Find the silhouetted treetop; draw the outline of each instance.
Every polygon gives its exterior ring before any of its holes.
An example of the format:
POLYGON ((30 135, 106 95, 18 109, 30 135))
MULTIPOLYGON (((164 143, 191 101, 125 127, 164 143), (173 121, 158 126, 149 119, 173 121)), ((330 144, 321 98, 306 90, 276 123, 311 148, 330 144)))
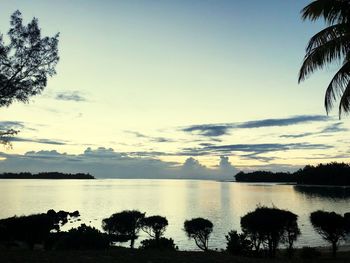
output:
POLYGON ((208 249, 208 243, 210 235, 213 230, 213 223, 207 219, 201 218, 194 218, 190 220, 186 220, 184 223, 184 229, 186 233, 189 238, 193 238, 197 246, 201 249, 205 251, 209 250, 208 249))
POLYGON ((59 60, 58 53, 58 41, 59 33, 52 37, 42 37, 38 23, 38 19, 34 18, 28 25, 24 25, 21 13, 17 11, 12 14, 10 21, 10 28, 7 34, 10 40, 9 44, 5 45, 2 34, 0 37, 0 106, 8 106, 15 101, 27 102, 31 96, 38 94, 46 87, 48 77, 56 74, 55 68, 59 60))
POLYGON ((322 238, 332 244, 332 248, 333 256, 335 256, 340 241, 345 239, 349 231, 348 218, 338 214, 334 212, 328 212, 319 210, 314 212, 310 216, 310 220, 316 232, 320 234, 322 238))

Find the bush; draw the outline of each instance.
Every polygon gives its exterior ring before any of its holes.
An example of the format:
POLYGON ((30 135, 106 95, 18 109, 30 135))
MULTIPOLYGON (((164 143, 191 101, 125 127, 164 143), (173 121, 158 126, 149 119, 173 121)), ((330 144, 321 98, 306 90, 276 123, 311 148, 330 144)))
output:
POLYGON ((310 247, 302 247, 300 254, 300 257, 304 260, 310 260, 315 259, 319 257, 320 257, 320 252, 315 249, 316 248, 310 247))
POLYGON ((151 249, 168 250, 172 250, 174 251, 178 249, 178 248, 175 244, 173 239, 161 238, 158 241, 158 243, 156 239, 148 239, 141 241, 141 245, 140 248, 143 249, 151 249))
POLYGON ((246 235, 244 233, 242 234, 238 234, 237 231, 232 230, 225 236, 227 241, 227 245, 226 248, 227 252, 228 252, 234 255, 246 255, 250 253, 252 247, 252 243, 248 240, 246 235))
POLYGON ((103 233, 96 229, 92 227, 83 224, 77 228, 69 230, 68 232, 62 232, 56 234, 56 241, 53 246, 58 249, 84 250, 93 249, 105 249, 109 247, 109 238, 107 234, 103 233))

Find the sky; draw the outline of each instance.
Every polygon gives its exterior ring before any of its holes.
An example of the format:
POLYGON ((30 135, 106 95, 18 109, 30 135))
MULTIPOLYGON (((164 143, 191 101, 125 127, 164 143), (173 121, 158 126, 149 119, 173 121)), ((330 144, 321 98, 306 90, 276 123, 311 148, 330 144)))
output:
POLYGON ((13 139, 12 148, 0 149, 0 170, 4 172, 32 171, 89 172, 98 177, 133 178, 167 178, 230 179, 236 172, 260 169, 276 171, 293 171, 307 164, 335 161, 347 161, 349 157, 349 118, 345 117, 339 120, 336 108, 327 116, 323 105, 325 88, 338 65, 332 65, 325 70, 317 73, 301 84, 297 83, 298 71, 301 65, 308 39, 325 25, 321 23, 302 22, 299 11, 311 1, 304 0, 286 1, 232 0, 124 1, 43 1, 34 1, 0 0, 0 33, 7 34, 10 16, 16 9, 21 10, 25 23, 37 16, 43 35, 52 36, 60 31, 59 46, 60 61, 57 67, 57 75, 50 79, 43 93, 32 98, 29 104, 17 103, 0 109, 0 129, 13 128, 21 132, 13 139))

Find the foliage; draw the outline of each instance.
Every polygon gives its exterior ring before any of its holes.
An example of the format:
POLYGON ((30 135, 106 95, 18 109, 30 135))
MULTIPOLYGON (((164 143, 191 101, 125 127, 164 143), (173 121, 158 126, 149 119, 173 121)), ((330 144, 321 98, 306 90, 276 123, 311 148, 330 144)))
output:
POLYGON ((79 216, 79 212, 77 211, 70 213, 64 211, 60 211, 56 213, 54 210, 50 210, 46 213, 29 215, 30 216, 22 216, 18 217, 16 216, 0 220, 0 227, 2 230, 1 232, 5 233, 6 239, 1 241, 8 242, 17 241, 21 241, 27 243, 30 248, 33 248, 35 243, 44 243, 49 236, 51 231, 59 231, 61 226, 68 222, 68 217, 75 217, 79 216))
POLYGON ((168 224, 168 220, 164 217, 156 215, 157 216, 152 216, 143 218, 141 222, 141 227, 143 231, 147 233, 150 237, 152 237, 157 241, 159 240, 164 233, 168 224))
MULTIPOLYGON (((28 102, 30 97, 41 93, 46 86, 48 77, 56 74, 55 68, 59 60, 58 51, 58 41, 59 33, 52 37, 42 37, 38 23, 38 19, 34 18, 28 25, 23 25, 22 14, 17 10, 12 15, 10 19, 10 28, 7 34, 11 43, 5 44, 3 36, 0 32, 0 107, 4 106, 8 106, 15 101, 28 102)), ((0 130, 0 144, 11 147, 10 141, 13 136, 19 132, 12 129, 8 130, 0 130)))
POLYGON ((10 22, 11 27, 7 34, 10 40, 9 44, 5 45, 2 34, 0 37, 0 106, 8 106, 15 101, 28 102, 30 96, 38 94, 44 89, 47 84, 47 77, 56 74, 55 67, 59 60, 58 53, 58 33, 53 37, 42 37, 38 23, 38 19, 34 18, 28 25, 23 25, 23 21, 21 13, 18 10, 12 14, 10 22))
POLYGON ((315 0, 308 5, 301 11, 303 20, 307 20, 316 21, 322 19, 326 22, 326 28, 314 35, 310 40, 306 48, 306 53, 299 74, 299 82, 303 81, 311 74, 317 70, 322 69, 329 64, 335 62, 341 65, 339 70, 334 76, 326 89, 325 98, 325 106, 327 113, 331 110, 335 101, 340 98, 339 111, 339 117, 343 112, 348 113, 350 109, 350 21, 350 2, 341 0, 315 0))
POLYGON ((293 173, 284 173, 282 172, 276 173, 264 171, 257 171, 248 173, 240 172, 235 175, 236 181, 241 182, 296 182, 299 184, 331 185, 350 185, 350 165, 345 163, 330 162, 332 163, 316 165, 318 166, 307 165, 303 168, 293 173))
POLYGON ((169 239, 161 237, 158 241, 155 239, 146 239, 141 241, 141 249, 147 249, 154 250, 152 249, 163 250, 177 250, 178 248, 175 244, 173 239, 169 239))
POLYGON ((298 179, 298 184, 307 184, 330 185, 350 185, 350 165, 345 163, 341 163, 331 162, 333 163, 321 164, 315 166, 307 165, 302 169, 298 170, 295 174, 298 179))
POLYGON ((237 182, 296 182, 296 176, 293 174, 280 172, 276 173, 271 172, 267 171, 257 171, 246 173, 241 171, 235 175, 235 178, 237 182))
POLYGON ((314 212, 310 216, 310 220, 314 228, 319 235, 325 240, 331 243, 333 256, 335 256, 338 248, 339 243, 341 240, 345 240, 347 234, 349 230, 347 226, 347 221, 343 216, 338 214, 334 212, 328 212, 319 210, 314 212))
POLYGON ((53 246, 53 247, 57 249, 86 250, 105 249, 109 247, 109 238, 107 234, 103 233, 96 229, 92 227, 83 224, 76 228, 72 229, 67 232, 57 234, 53 234, 53 236, 56 241, 53 246))
POLYGON ((23 172, 19 173, 4 173, 0 174, 0 179, 95 179, 92 175, 88 174, 81 173, 73 174, 67 173, 69 174, 58 172, 42 172, 37 174, 33 174, 29 172, 23 172))
POLYGON ((245 233, 238 234, 237 231, 231 230, 225 237, 227 241, 227 243, 226 250, 230 253, 234 255, 247 255, 251 252, 252 244, 245 233))
POLYGON ((241 218, 241 227, 244 234, 249 238, 252 243, 253 247, 257 253, 259 252, 261 245, 267 247, 270 257, 275 257, 277 249, 280 243, 287 244, 288 249, 292 249, 294 243, 300 235, 300 231, 298 227, 297 220, 298 216, 289 211, 276 208, 261 207, 257 207, 254 212, 250 212, 241 218))
POLYGON ((207 251, 208 249, 208 243, 210 235, 213 230, 213 226, 212 222, 206 219, 202 218, 194 218, 190 220, 186 220, 184 223, 184 229, 188 237, 194 239, 197 246, 202 250, 207 251))
POLYGON ((126 210, 121 212, 113 214, 108 218, 103 219, 102 224, 102 228, 109 234, 116 239, 112 241, 126 241, 130 240, 130 247, 134 249, 134 242, 138 237, 138 233, 142 225, 141 223, 146 214, 135 210, 126 210))

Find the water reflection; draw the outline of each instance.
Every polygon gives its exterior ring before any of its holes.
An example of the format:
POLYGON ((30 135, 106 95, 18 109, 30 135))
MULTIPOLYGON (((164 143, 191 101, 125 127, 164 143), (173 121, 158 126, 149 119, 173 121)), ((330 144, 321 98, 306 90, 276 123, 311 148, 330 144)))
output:
POLYGON ((240 230, 240 217, 255 209, 258 204, 269 206, 274 205, 279 208, 289 210, 298 215, 302 234, 298 245, 321 245, 325 244, 314 231, 309 221, 309 214, 313 211, 320 209, 341 213, 350 212, 348 204, 350 196, 349 189, 334 189, 321 190, 320 188, 270 184, 257 184, 203 181, 173 180, 107 180, 0 180, 0 218, 4 218, 9 216, 44 212, 49 209, 73 211, 78 209, 81 214, 81 222, 77 222, 67 226, 71 228, 75 224, 85 223, 101 229, 101 220, 116 212, 127 209, 137 209, 150 215, 158 214, 167 217, 169 224, 165 236, 173 238, 181 249, 195 249, 193 242, 189 241, 183 230, 183 221, 199 216, 210 219, 214 224, 214 230, 210 244, 212 248, 225 248, 225 235, 232 229, 240 230))
POLYGON ((350 187, 335 187, 315 186, 301 186, 295 185, 297 186, 294 186, 295 191, 300 193, 306 196, 313 197, 315 197, 327 199, 334 199, 334 201, 339 200, 350 199, 350 187))

